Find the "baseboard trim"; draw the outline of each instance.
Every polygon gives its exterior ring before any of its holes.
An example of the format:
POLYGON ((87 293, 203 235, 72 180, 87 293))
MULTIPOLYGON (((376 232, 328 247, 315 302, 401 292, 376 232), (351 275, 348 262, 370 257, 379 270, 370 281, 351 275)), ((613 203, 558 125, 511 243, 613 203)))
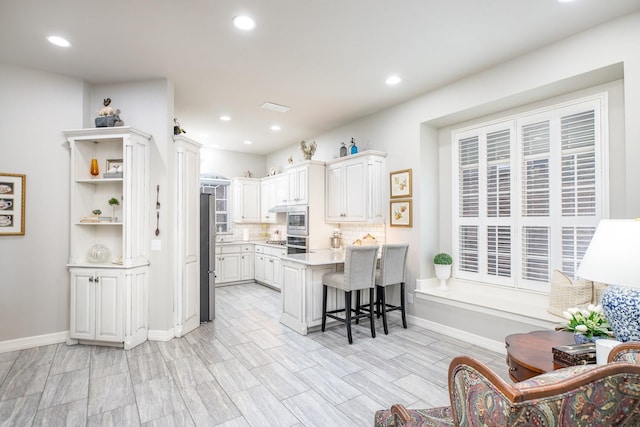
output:
POLYGON ((409 323, 442 334, 479 346, 492 351, 506 355, 505 343, 503 342, 497 341, 448 326, 411 315, 407 315, 407 319, 409 323))
POLYGON ((50 334, 26 337, 12 340, 0 341, 0 353, 2 353, 26 349, 65 342, 69 339, 69 331, 63 331, 50 334))
POLYGON ((174 338, 175 337, 175 333, 173 328, 165 331, 161 330, 149 330, 148 333, 147 339, 151 341, 161 341, 165 342, 170 340, 174 338))

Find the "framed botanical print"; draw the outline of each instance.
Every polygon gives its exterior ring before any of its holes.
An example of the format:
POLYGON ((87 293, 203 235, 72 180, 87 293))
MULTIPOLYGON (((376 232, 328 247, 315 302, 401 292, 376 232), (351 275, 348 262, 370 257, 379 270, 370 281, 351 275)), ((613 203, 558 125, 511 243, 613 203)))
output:
POLYGON ((0 173, 0 236, 21 235, 25 235, 25 203, 26 175, 2 173, 0 173))
POLYGON ((408 169, 404 170, 401 170, 390 173, 390 198, 408 198, 412 197, 412 169, 408 169))
POLYGON ((407 199, 405 200, 392 200, 390 203, 390 227, 412 227, 412 199, 407 199))

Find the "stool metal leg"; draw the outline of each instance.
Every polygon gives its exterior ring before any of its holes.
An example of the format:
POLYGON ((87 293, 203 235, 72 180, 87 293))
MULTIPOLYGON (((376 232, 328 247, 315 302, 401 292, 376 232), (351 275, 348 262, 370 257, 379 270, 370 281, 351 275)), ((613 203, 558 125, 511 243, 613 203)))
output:
POLYGON ((375 331, 374 320, 374 289, 372 286, 369 290, 369 313, 370 323, 371 333, 372 339, 376 337, 375 331))
POLYGON ((381 287, 380 295, 381 301, 381 307, 383 323, 383 327, 385 335, 388 335, 387 313, 386 295, 386 291, 384 287, 381 287))
POLYGON ((349 344, 352 344, 353 340, 352 341, 351 324, 351 291, 346 291, 345 294, 345 320, 347 331, 347 335, 349 344))
POLYGON ((358 289, 356 292, 356 306, 355 308, 356 318, 355 322, 357 326, 359 323, 360 306, 361 302, 361 291, 358 289))
POLYGON ((405 283, 401 281, 401 297, 400 295, 401 303, 401 310, 403 327, 406 329, 407 327, 406 315, 405 306, 405 283))
POLYGON ((322 310, 322 320, 321 329, 323 333, 325 330, 326 323, 326 319, 327 295, 327 286, 323 284, 323 289, 322 310))

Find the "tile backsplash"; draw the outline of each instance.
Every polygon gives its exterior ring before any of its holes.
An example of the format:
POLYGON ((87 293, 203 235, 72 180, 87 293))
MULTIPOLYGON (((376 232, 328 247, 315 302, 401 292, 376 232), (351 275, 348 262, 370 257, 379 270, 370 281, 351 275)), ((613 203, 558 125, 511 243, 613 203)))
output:
MULTIPOLYGON (((228 242, 237 241, 243 241, 286 240, 286 225, 282 224, 234 224, 232 233, 221 234, 216 236, 216 242, 226 241, 228 242)), ((362 239, 365 235, 370 234, 375 237, 378 245, 385 244, 385 225, 359 224, 336 224, 334 228, 341 230, 343 246, 349 245, 358 239, 362 239)))

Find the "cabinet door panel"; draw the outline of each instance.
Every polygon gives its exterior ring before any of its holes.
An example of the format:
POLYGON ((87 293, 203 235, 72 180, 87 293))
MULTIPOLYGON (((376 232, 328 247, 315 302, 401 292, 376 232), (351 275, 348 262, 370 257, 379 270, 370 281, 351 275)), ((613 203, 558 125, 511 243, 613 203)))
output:
POLYGON ((96 273, 97 278, 95 283, 96 295, 96 309, 95 313, 96 321, 96 340, 107 341, 122 342, 124 337, 124 330, 123 326, 124 310, 123 285, 117 273, 103 272, 96 273))
POLYGON ((255 280, 263 282, 265 281, 265 258, 263 254, 256 254, 255 257, 255 280))
POLYGON ((265 283, 269 284, 269 285, 273 284, 274 272, 274 261, 273 257, 269 256, 270 257, 265 257, 265 283))
POLYGON ((225 254, 221 259, 221 268, 223 276, 222 282, 226 282, 235 281, 241 280, 241 254, 225 254))
POLYGON ((345 200, 345 212, 347 220, 366 220, 366 199, 367 184, 365 180, 366 176, 365 163, 362 161, 345 165, 345 185, 346 197, 342 198, 345 200))
POLYGON ((93 271, 83 272, 85 271, 71 271, 71 282, 70 303, 71 307, 70 318, 70 337, 77 339, 94 339, 95 335, 95 318, 94 314, 95 306, 95 292, 93 280, 93 271))
POLYGON ((327 220, 340 221, 342 218, 343 211, 342 200, 343 195, 344 169, 343 167, 329 167, 326 172, 326 218, 327 220))

